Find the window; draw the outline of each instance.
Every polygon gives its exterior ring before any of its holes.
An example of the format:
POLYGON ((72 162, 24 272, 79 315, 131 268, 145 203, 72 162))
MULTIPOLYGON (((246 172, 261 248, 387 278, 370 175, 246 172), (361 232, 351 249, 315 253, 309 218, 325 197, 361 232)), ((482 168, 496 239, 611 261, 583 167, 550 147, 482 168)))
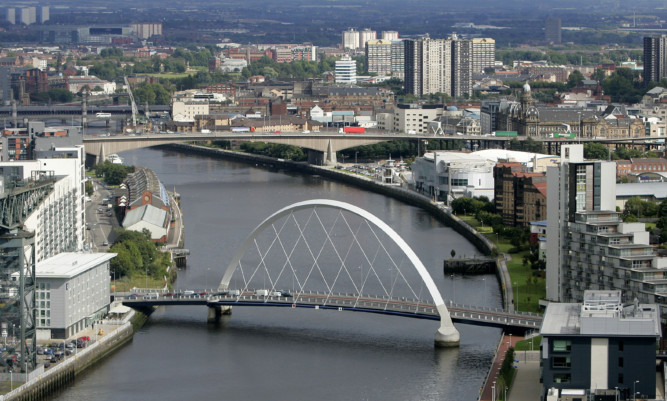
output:
POLYGON ((571 380, 571 374, 554 374, 554 383, 569 383, 571 380))
POLYGON ((624 366, 624 359, 623 357, 619 357, 618 360, 618 366, 619 368, 623 368, 624 366))
POLYGON ((624 377, 623 373, 619 373, 618 376, 618 384, 623 384, 624 382, 624 377))
POLYGON ((624 349, 624 344, 622 340, 619 340, 618 345, 618 349, 619 351, 623 351, 624 349))
POLYGON ((556 352, 562 352, 571 351, 571 341, 569 340, 554 340, 553 345, 553 351, 556 352))
POLYGON ((570 357, 554 357, 552 363, 552 367, 555 368, 567 368, 571 367, 571 362, 570 357))

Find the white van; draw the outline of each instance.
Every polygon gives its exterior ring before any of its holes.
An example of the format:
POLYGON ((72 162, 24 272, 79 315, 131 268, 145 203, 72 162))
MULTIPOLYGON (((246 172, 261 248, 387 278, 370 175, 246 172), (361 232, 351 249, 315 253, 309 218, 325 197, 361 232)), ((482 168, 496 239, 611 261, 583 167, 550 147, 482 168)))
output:
POLYGON ((269 292, 268 290, 264 289, 259 289, 261 290, 256 290, 255 293, 256 296, 268 296, 269 292))
POLYGON ((149 293, 144 296, 144 299, 157 299, 159 298, 159 294, 157 293, 149 293))

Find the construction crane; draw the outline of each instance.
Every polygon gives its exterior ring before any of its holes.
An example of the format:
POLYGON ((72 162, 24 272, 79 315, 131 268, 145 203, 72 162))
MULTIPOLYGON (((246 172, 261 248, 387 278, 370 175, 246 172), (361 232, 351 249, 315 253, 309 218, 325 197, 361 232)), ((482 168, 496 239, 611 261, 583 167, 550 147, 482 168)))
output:
POLYGON ((128 81, 127 76, 124 76, 124 80, 127 90, 131 102, 132 116, 132 127, 135 128, 136 126, 136 116, 138 112, 136 104, 128 81))

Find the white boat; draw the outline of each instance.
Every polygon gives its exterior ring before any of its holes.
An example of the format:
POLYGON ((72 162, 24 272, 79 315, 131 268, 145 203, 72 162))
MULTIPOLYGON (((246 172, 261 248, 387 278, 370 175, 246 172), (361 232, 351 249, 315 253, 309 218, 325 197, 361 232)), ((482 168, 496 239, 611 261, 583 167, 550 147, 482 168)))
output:
POLYGON ((119 156, 116 154, 110 154, 107 158, 111 163, 116 164, 123 164, 123 159, 119 156))

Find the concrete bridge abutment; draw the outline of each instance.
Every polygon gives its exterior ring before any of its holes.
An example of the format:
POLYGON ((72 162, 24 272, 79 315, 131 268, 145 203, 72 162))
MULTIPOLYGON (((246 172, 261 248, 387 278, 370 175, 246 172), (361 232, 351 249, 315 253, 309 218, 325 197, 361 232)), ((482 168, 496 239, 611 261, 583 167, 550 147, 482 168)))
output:
POLYGON ((208 323, 218 323, 223 315, 232 315, 232 306, 225 306, 217 305, 215 306, 209 306, 208 309, 208 320, 207 318, 208 323))

